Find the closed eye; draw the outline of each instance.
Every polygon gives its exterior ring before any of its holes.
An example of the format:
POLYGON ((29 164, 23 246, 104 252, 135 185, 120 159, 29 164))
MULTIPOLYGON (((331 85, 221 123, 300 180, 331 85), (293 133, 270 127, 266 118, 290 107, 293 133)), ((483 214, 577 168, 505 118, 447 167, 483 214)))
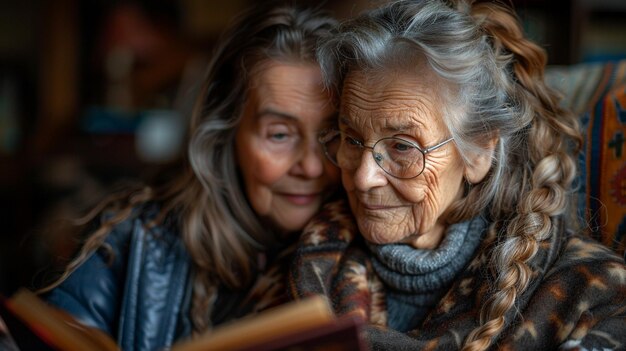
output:
POLYGON ((269 135, 269 138, 274 140, 277 141, 282 141, 288 138, 289 135, 286 133, 274 133, 269 135))

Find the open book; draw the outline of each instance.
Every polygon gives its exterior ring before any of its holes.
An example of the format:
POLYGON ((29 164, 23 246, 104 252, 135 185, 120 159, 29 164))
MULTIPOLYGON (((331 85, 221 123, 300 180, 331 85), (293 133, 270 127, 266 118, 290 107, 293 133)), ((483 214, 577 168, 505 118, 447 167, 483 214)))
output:
MULTIPOLYGON (((315 296, 301 301, 293 302, 273 308, 256 315, 246 317, 217 327, 212 331, 193 339, 178 342, 171 347, 170 351, 239 350, 282 350, 286 349, 309 350, 367 350, 360 336, 361 319, 348 316, 340 318, 335 318, 326 299, 320 296, 315 296)), ((43 350, 82 351, 86 350, 103 351, 120 350, 113 339, 99 330, 82 325, 68 314, 47 304, 30 291, 23 289, 16 292, 10 299, 3 298, 0 304, 0 314, 20 350, 43 350)))

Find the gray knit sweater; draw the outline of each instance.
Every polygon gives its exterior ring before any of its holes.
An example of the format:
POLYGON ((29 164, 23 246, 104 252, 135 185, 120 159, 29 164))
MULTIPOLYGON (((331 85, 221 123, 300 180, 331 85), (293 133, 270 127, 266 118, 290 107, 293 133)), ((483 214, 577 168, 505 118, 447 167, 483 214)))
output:
POLYGON ((485 220, 480 217, 449 226, 440 245, 435 250, 416 249, 406 244, 368 245, 370 250, 374 254, 373 265, 377 273, 389 289, 386 300, 387 306, 389 327, 399 331, 407 331, 416 328, 426 316, 429 310, 436 305, 451 285, 457 273, 461 272, 472 257, 482 239, 486 226, 485 220))

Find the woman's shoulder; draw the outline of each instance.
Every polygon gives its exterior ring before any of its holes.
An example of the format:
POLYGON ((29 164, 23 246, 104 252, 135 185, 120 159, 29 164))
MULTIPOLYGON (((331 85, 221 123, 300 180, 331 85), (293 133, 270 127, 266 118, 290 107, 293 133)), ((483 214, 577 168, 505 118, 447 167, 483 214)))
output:
POLYGON ((624 260, 618 255, 616 251, 609 247, 588 236, 579 233, 569 232, 566 236, 562 250, 561 261, 571 262, 573 264, 580 262, 614 261, 620 263, 624 263, 624 260))
POLYGON ((590 237, 576 233, 568 233, 564 241, 562 248, 547 276, 558 275, 578 276, 580 283, 588 283, 599 282, 606 280, 607 285, 613 285, 610 281, 626 284, 626 265, 623 259, 615 251, 590 237))
POLYGON ((68 311, 88 325, 102 329, 111 334, 115 332, 122 306, 122 300, 126 301, 134 296, 157 306, 157 302, 164 304, 161 299, 156 302, 154 291, 167 291, 161 284, 171 281, 165 277, 183 273, 177 280, 184 280, 188 266, 185 252, 178 238, 177 232, 168 226, 172 224, 165 219, 159 224, 153 224, 160 212, 160 205, 156 203, 146 203, 132 208, 130 212, 124 215, 114 211, 102 212, 91 224, 98 230, 103 228, 108 230, 102 243, 87 254, 82 262, 73 269, 70 275, 46 295, 48 302, 68 311), (136 294, 125 295, 130 288, 135 289, 136 294), (135 283, 141 280, 145 282, 139 286, 135 283), (103 226, 110 224, 110 229, 103 226), (147 275, 152 278, 146 280, 147 275))
POLYGON ((126 245, 139 232, 153 236, 167 242, 177 241, 179 239, 178 220, 175 213, 171 211, 165 214, 161 214, 162 204, 155 201, 151 201, 137 205, 130 209, 129 213, 125 215, 119 211, 103 211, 92 228, 96 228, 108 224, 111 228, 105 240, 109 245, 126 245))
POLYGON ((555 324, 559 329, 558 334, 562 336, 562 342, 568 340, 564 345, 575 345, 589 349, 588 345, 600 346, 622 341, 624 333, 624 310, 626 298, 626 266, 622 258, 611 249, 587 236, 576 234, 568 234, 559 253, 550 269, 546 272, 531 301, 531 306, 525 308, 526 321, 536 320, 534 326, 544 325, 548 328, 543 331, 549 333, 555 331, 555 324))

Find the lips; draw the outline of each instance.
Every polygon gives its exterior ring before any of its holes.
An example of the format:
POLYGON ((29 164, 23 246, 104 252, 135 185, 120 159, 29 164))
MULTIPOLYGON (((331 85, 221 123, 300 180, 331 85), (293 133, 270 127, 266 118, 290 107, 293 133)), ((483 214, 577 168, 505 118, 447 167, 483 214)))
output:
POLYGON ((364 209, 369 210, 386 210, 395 207, 393 207, 378 205, 363 204, 364 209))
POLYGON ((402 207, 404 206, 390 206, 382 205, 368 204, 362 203, 363 208, 366 210, 373 211, 390 210, 402 207))
POLYGON ((377 211, 392 210, 403 207, 407 206, 403 204, 381 204, 380 201, 372 201, 375 199, 370 198, 366 199, 358 198, 358 201, 360 205, 364 210, 371 211, 377 211))
POLYGON ((310 205, 318 200, 320 196, 320 193, 306 194, 280 193, 280 196, 284 197, 286 200, 295 205, 302 206, 310 205))

